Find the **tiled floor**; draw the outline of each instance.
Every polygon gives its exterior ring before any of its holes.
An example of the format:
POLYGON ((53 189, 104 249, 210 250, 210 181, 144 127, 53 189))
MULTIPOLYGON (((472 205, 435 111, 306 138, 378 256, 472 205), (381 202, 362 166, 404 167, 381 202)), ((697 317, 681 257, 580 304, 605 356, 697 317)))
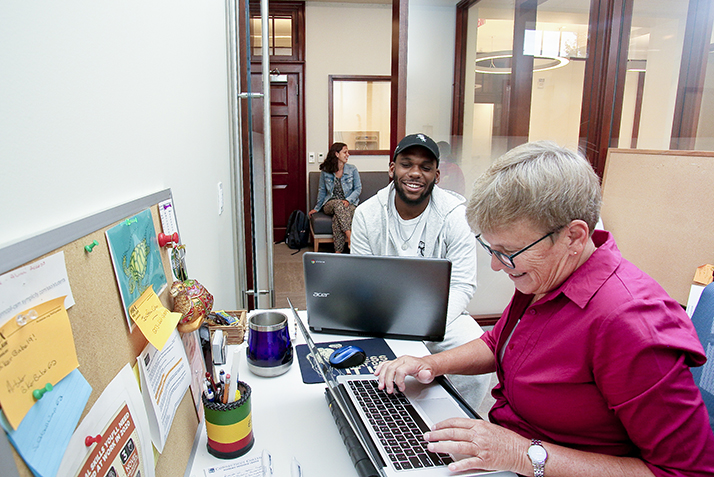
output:
MULTIPOLYGON (((302 257, 304 253, 313 249, 310 247, 304 248, 299 251, 290 249, 283 243, 274 245, 274 277, 276 300, 276 307, 283 308, 288 306, 286 297, 289 297, 295 307, 302 310, 306 309, 306 300, 304 286, 302 262, 302 257)), ((489 393, 478 410, 479 415, 486 418, 489 410, 495 401, 489 393)), ((497 384, 497 379, 494 372, 491 379, 491 388, 497 384)))

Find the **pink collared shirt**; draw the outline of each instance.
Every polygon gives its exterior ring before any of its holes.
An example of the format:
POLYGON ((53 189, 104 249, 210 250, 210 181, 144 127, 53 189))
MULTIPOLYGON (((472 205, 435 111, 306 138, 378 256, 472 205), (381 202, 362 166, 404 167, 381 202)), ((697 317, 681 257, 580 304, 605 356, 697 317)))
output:
POLYGON ((706 408, 688 367, 702 365, 706 358, 691 321, 682 308, 651 278, 623 258, 609 232, 596 231, 592 237, 598 250, 560 286, 531 306, 532 295, 524 295, 517 291, 495 327, 481 337, 497 358, 498 385, 492 390, 496 401, 489 415, 490 420, 529 438, 536 438, 581 450, 611 455, 640 457, 656 476, 714 475, 714 439, 706 408), (501 349, 517 321, 514 333, 499 359, 501 349))

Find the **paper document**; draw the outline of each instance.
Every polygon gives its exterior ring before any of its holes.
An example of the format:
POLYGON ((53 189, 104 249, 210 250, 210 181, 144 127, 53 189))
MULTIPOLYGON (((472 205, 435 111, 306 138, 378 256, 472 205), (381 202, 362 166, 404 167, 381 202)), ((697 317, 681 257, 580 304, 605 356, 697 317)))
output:
POLYGON ((152 440, 158 451, 162 452, 167 438, 177 409, 191 382, 191 373, 188 360, 181 340, 178 331, 174 330, 162 350, 158 350, 149 343, 137 359, 141 378, 141 391, 149 419, 152 440))
POLYGON ((189 363, 192 372, 190 385, 197 414, 199 418, 199 422, 203 421, 204 415, 204 410, 201 398, 203 391, 203 385, 206 371, 202 348, 200 344, 199 331, 196 330, 192 332, 180 334, 189 363))
POLYGON ((159 298, 153 290, 153 286, 151 284, 136 301, 129 307, 129 313, 132 319, 137 325, 149 342, 159 350, 162 350, 171 333, 175 330, 178 323, 182 315, 178 313, 171 312, 163 306, 159 298))
POLYGON ((271 455, 264 450, 262 456, 244 458, 234 462, 218 466, 209 467, 204 469, 204 477, 268 477, 272 476, 272 468, 269 463, 266 467, 265 459, 266 455, 269 462, 271 455))
POLYGON ((26 414, 35 403, 32 391, 44 389, 48 384, 54 386, 73 370, 78 367, 78 362, 69 318, 64 307, 64 297, 59 297, 20 313, 0 328, 0 403, 11 426, 16 429, 26 414))
POLYGON ((74 305, 74 301, 70 286, 65 263, 64 252, 60 252, 11 271, 0 276, 0 326, 19 312, 61 296, 66 296, 64 305, 66 309, 74 305))
POLYGON ((12 430, 8 423, 3 419, 1 423, 10 440, 35 476, 42 477, 55 477, 71 437, 84 410, 92 389, 79 370, 75 369, 32 407, 16 430, 12 430))
POLYGON ((155 477, 154 459, 147 416, 135 377, 131 368, 127 363, 104 390, 89 412, 77 428, 71 438, 57 475, 63 477, 111 476, 116 477, 155 477), (94 442, 87 445, 85 441, 87 437, 95 438, 99 435, 99 442, 94 442))

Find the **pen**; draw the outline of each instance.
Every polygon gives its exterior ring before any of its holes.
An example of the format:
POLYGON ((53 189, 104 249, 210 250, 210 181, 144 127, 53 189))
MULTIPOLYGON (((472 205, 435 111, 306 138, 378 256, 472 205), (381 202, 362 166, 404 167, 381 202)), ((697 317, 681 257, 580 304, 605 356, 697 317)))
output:
POLYGON ((219 375, 219 379, 221 383, 225 383, 225 371, 222 369, 221 368, 219 375))
POLYGON ((214 402, 214 395, 213 391, 209 388, 206 392, 206 397, 208 401, 213 402, 214 402))
POLYGON ((262 452, 261 460, 262 470, 262 477, 269 477, 273 475, 272 460, 270 455, 265 448, 262 452))
POLYGON ((210 382, 210 386, 214 393, 215 393, 217 389, 211 373, 207 371, 206 373, 206 377, 209 381, 210 382))

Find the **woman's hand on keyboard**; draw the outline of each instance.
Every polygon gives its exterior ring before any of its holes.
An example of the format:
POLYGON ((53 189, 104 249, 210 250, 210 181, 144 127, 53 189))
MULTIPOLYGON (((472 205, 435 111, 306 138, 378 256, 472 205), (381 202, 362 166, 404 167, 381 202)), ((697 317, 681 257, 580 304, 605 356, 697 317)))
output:
POLYGON ((514 432, 486 421, 460 418, 453 418, 435 424, 430 432, 425 433, 424 438, 428 443, 428 451, 469 456, 448 465, 449 469, 454 472, 476 469, 489 470, 513 470, 523 474, 531 465, 525 457, 530 441, 514 432))
POLYGON ((414 376, 420 383, 427 384, 433 381, 436 376, 430 357, 417 358, 410 356, 403 356, 391 361, 381 362, 374 373, 379 379, 379 389, 385 389, 389 393, 393 393, 395 384, 400 391, 404 391, 405 387, 405 380, 406 376, 414 376))

